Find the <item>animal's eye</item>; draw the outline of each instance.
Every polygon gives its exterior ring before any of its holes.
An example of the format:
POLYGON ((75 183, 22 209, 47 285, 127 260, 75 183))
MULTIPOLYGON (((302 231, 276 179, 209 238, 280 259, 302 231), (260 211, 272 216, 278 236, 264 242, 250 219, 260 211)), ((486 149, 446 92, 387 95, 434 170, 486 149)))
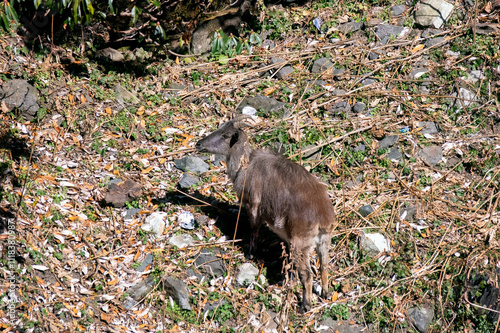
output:
POLYGON ((227 139, 231 138, 232 135, 228 133, 225 133, 222 135, 223 139, 227 139))

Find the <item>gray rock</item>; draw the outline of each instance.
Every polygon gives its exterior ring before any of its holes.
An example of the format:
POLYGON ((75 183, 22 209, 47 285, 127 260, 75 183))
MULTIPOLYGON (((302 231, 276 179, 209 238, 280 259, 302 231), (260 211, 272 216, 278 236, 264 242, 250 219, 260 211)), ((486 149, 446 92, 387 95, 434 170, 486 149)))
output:
POLYGON ((357 31, 361 30, 364 26, 363 22, 348 22, 340 25, 338 29, 344 34, 346 34, 357 31))
POLYGON ((428 48, 441 43, 445 41, 446 41, 445 37, 439 36, 441 37, 437 37, 430 39, 427 40, 424 45, 428 48))
POLYGON ((420 307, 413 307, 408 310, 408 315, 411 322, 420 333, 425 333, 432 322, 434 315, 434 310, 426 307, 418 308, 420 307))
POLYGON ((162 281, 163 281, 163 287, 167 296, 169 296, 179 305, 181 309, 187 310, 191 310, 191 307, 189 303, 189 296, 190 294, 188 289, 184 282, 172 277, 164 277, 162 281))
POLYGON ((312 144, 310 144, 302 148, 303 153, 302 157, 304 160, 313 161, 319 161, 321 158, 322 152, 322 148, 312 144))
POLYGON ((401 209, 399 217, 400 216, 405 221, 412 222, 410 221, 414 221, 416 212, 416 207, 411 205, 404 205, 401 209))
MULTIPOLYGON (((455 99, 455 101, 454 105, 462 107, 462 106, 466 107, 472 105, 476 100, 477 102, 477 98, 475 93, 465 88, 460 87, 459 90, 458 97, 462 99, 455 99)), ((456 96, 457 94, 455 93, 451 96, 456 96)))
POLYGON ((374 257, 383 252, 390 252, 391 248, 388 240, 382 234, 378 233, 363 233, 361 238, 360 245, 361 249, 369 255, 374 257))
POLYGON ((363 217, 365 217, 369 215, 374 212, 374 210, 371 205, 365 205, 361 207, 360 207, 358 211, 363 217))
POLYGON ((294 69, 291 66, 287 65, 282 68, 276 73, 275 77, 279 79, 283 78, 294 73, 294 69))
POLYGON ((225 155, 219 154, 214 154, 214 160, 212 164, 215 166, 219 167, 222 166, 222 162, 226 163, 226 159, 225 155))
POLYGON ((362 102, 357 102, 354 104, 353 111, 357 113, 362 113, 366 108, 366 104, 362 102))
POLYGON ((168 243, 180 249, 190 246, 194 244, 194 240, 192 236, 188 234, 179 234, 181 235, 176 235, 170 238, 168 243))
POLYGON ((275 48, 276 47, 276 43, 274 41, 267 39, 263 41, 262 46, 264 48, 268 50, 271 50, 275 48))
POLYGON ((412 70, 409 75, 411 79, 417 79, 419 78, 430 70, 431 69, 425 68, 416 68, 412 70))
POLYGON ((132 220, 136 214, 143 210, 141 209, 137 208, 133 208, 131 209, 127 209, 124 214, 123 216, 124 220, 132 220))
MULTIPOLYGON (((279 69, 280 66, 277 67, 275 71, 276 74, 275 75, 276 78, 283 78, 289 75, 294 72, 293 68, 289 65, 286 65, 279 69)), ((274 58, 271 58, 270 63, 274 65, 275 64, 280 64, 287 61, 285 59, 276 57, 272 57, 274 58)))
POLYGON ((387 24, 381 24, 377 26, 376 32, 375 32, 379 39, 383 40, 385 38, 392 36, 395 38, 400 37, 406 31, 405 27, 398 26, 387 24))
POLYGON ((106 59, 115 62, 120 62, 124 60, 124 57, 122 53, 110 47, 96 51, 96 57, 106 59))
POLYGON ((215 19, 202 23, 194 32, 192 36, 191 43, 193 53, 198 54, 202 54, 211 51, 211 43, 213 39, 215 32, 222 26, 219 19, 215 18, 215 19))
POLYGON ((361 81, 361 85, 365 86, 373 84, 377 82, 376 80, 371 78, 366 78, 368 79, 365 79, 361 81))
POLYGON ((335 103, 330 110, 327 111, 334 114, 336 115, 339 114, 343 114, 347 113, 351 111, 351 107, 349 103, 345 101, 342 101, 335 103))
POLYGON ((401 152, 396 148, 391 148, 388 154, 387 155, 387 159, 391 160, 395 160, 398 161, 402 160, 403 156, 401 152))
POLYGON ((254 97, 245 97, 240 104, 237 109, 241 114, 241 112, 245 106, 250 106, 254 108, 259 111, 263 112, 267 117, 272 113, 278 112, 283 110, 286 104, 286 103, 278 101, 273 98, 261 95, 258 95, 254 97))
POLYGON ((250 263, 243 263, 243 264, 239 266, 238 271, 236 278, 236 284, 241 287, 246 286, 256 281, 256 278, 259 273, 259 270, 250 263))
POLYGON ((436 28, 442 27, 446 22, 450 16, 454 8, 453 5, 443 0, 422 0, 416 5, 416 9, 414 14, 415 18, 415 22, 421 26, 427 27, 432 26, 436 28))
POLYGON ((9 112, 16 109, 20 111, 21 116, 27 121, 32 120, 39 108, 38 102, 38 91, 25 80, 16 79, 5 82, 0 89, 0 101, 5 104, 9 112))
POLYGON ((420 132, 422 134, 434 134, 439 132, 437 124, 433 122, 425 121, 420 121, 422 122, 417 122, 416 124, 418 128, 422 128, 420 132))
POLYGON ((133 286, 127 290, 128 295, 123 303, 124 308, 128 309, 128 310, 132 308, 139 303, 139 301, 153 289, 155 285, 154 276, 149 276, 137 284, 133 286))
POLYGON ((201 158, 194 156, 186 156, 182 158, 174 160, 175 167, 185 172, 203 173, 209 170, 209 165, 202 160, 201 158))
MULTIPOLYGON (((226 267, 223 260, 221 258, 217 257, 211 253, 208 249, 202 249, 198 254, 196 258, 194 263, 196 269, 202 271, 206 276, 211 277, 215 277, 222 276, 226 271, 226 267)), ((217 249, 214 249, 214 253, 221 253, 221 250, 217 249)))
POLYGON ((183 189, 187 189, 200 183, 201 181, 202 180, 198 177, 189 173, 184 173, 182 178, 181 179, 178 183, 179 187, 183 189))
POLYGON ((347 92, 345 90, 341 89, 335 89, 330 92, 332 96, 336 96, 345 95, 347 92))
POLYGON ((332 332, 339 333, 364 333, 369 332, 368 328, 362 325, 356 323, 352 324, 349 320, 335 320, 331 318, 328 318, 319 323, 321 324, 318 326, 323 328, 318 330, 318 332, 324 332, 328 333, 332 332))
POLYGON ((400 5, 395 5, 390 8, 392 16, 398 16, 403 15, 407 8, 406 5, 402 4, 400 5))
POLYGON ((398 142, 400 136, 396 135, 385 136, 378 144, 378 149, 384 149, 392 146, 398 142))
POLYGON ((434 145, 433 146, 429 146, 425 147, 417 153, 417 156, 421 158, 425 163, 429 165, 433 165, 433 166, 437 164, 442 160, 443 154, 443 150, 440 146, 434 145))
POLYGON ((482 74, 481 70, 471 70, 466 77, 462 77, 463 80, 469 83, 471 83, 473 84, 480 80, 484 79, 486 77, 482 74))
POLYGON ((319 58, 314 61, 313 66, 311 69, 311 73, 318 74, 327 73, 332 71, 334 67, 333 68, 333 63, 331 62, 331 58, 319 58))
POLYGON ((118 84, 114 86, 114 90, 116 94, 117 101, 122 105, 124 105, 128 102, 135 104, 139 103, 139 99, 137 98, 135 93, 130 92, 119 84, 118 84))
POLYGON ((374 52, 370 51, 368 55, 368 59, 371 60, 375 60, 379 58, 380 56, 379 54, 374 52))
POLYGON ((204 215, 200 215, 195 218, 196 223, 201 226, 205 226, 209 224, 210 218, 208 216, 204 215))
POLYGON ((366 145, 364 143, 360 143, 352 150, 355 152, 365 152, 366 150, 366 145))
POLYGON ((152 265, 153 261, 153 256, 151 254, 147 254, 146 258, 144 260, 141 265, 137 269, 138 272, 144 272, 148 266, 152 265))

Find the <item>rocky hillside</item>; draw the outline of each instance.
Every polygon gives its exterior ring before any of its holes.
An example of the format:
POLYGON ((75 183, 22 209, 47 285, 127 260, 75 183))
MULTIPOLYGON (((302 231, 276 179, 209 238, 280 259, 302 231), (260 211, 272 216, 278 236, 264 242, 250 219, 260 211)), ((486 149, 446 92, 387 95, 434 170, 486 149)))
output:
MULTIPOLYGON (((0 35, 1 82, 0 141, 0 240, 1 258, 0 327, 6 331, 41 332, 107 331, 120 332, 497 332, 499 325, 500 244, 497 232, 500 221, 500 0, 486 2, 429 0, 412 3, 382 1, 336 2, 326 0, 308 3, 258 4, 254 23, 241 26, 238 37, 217 29, 226 23, 204 25, 196 34, 215 37, 210 45, 193 37, 194 55, 182 55, 156 48, 82 50, 29 43, 15 35, 0 35), (198 154, 193 145, 237 112, 253 116, 257 125, 247 130, 253 146, 278 150, 307 169, 326 185, 338 218, 330 249, 329 298, 313 295, 312 310, 299 315, 302 288, 288 260, 286 245, 268 229, 262 231, 257 256, 248 260, 249 223, 226 175, 224 157, 198 154)), ((316 292, 319 266, 316 253, 313 258, 316 292)))

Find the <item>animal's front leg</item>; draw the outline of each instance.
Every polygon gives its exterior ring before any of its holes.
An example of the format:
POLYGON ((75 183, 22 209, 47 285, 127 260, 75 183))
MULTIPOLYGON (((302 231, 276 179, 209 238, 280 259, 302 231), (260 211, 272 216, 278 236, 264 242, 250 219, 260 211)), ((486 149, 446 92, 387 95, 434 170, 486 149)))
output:
POLYGON ((251 259, 255 253, 256 249, 256 245, 258 238, 260 228, 262 223, 261 219, 258 218, 257 213, 257 208, 253 208, 255 209, 249 209, 248 212, 250 216, 251 235, 250 240, 250 246, 249 253, 248 257, 251 259))

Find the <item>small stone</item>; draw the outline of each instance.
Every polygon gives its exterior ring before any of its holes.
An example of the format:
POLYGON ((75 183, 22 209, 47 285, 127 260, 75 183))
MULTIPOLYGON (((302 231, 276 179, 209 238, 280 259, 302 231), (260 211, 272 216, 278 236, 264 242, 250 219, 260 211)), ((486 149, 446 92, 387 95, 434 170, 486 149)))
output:
POLYGON ((194 222, 195 222, 193 214, 191 212, 182 210, 184 211, 181 211, 177 218, 178 225, 182 228, 188 230, 193 230, 194 228, 194 222))
MULTIPOLYGON (((215 277, 222 276, 226 272, 226 268, 224 263, 221 258, 217 257, 211 253, 208 249, 202 249, 198 254, 195 260, 195 268, 201 270, 206 276, 211 277, 215 277)), ((214 253, 220 254, 222 250, 214 249, 214 253)))
POLYGON ((312 67, 311 72, 311 73, 318 74, 327 73, 328 75, 328 71, 332 71, 334 67, 333 68, 334 64, 330 61, 332 59, 330 58, 320 58, 316 60, 315 60, 312 67))
POLYGON ((239 286, 246 286, 256 281, 256 278, 259 273, 259 269, 255 268, 251 263, 244 263, 238 268, 238 272, 236 278, 236 284, 239 286))
POLYGON ((124 57, 122 53, 110 47, 96 51, 96 57, 98 58, 102 58, 107 59, 114 62, 120 62, 124 60, 124 57))
POLYGON ((209 167, 210 166, 201 159, 201 158, 193 156, 186 156, 182 158, 174 160, 175 167, 185 172, 203 173, 204 172, 208 171, 209 167))
POLYGON ((399 16, 403 14, 406 10, 407 9, 406 5, 402 4, 400 5, 395 5, 390 8, 391 10, 392 16, 399 16))
POLYGON ((139 301, 153 289, 156 284, 153 276, 149 276, 137 284, 128 289, 126 293, 130 296, 127 296, 123 304, 125 309, 132 309, 135 305, 139 304, 139 301))
POLYGON ((339 114, 343 114, 347 113, 351 111, 351 107, 349 103, 345 101, 341 101, 336 103, 335 103, 329 111, 331 113, 335 114, 335 115, 339 114))
POLYGON ((413 79, 417 79, 419 78, 429 71, 429 69, 427 68, 414 68, 416 69, 412 70, 409 76, 413 79))
POLYGON ((424 45, 428 48, 441 43, 446 44, 442 42, 448 41, 444 38, 446 37, 434 37, 436 38, 429 39, 426 41, 424 45))
POLYGON ((379 54, 374 52, 370 51, 368 55, 368 59, 371 60, 375 60, 379 58, 380 56, 379 54))
POLYGON ((390 252, 391 248, 389 243, 385 236, 379 233, 363 233, 360 244, 362 250, 372 257, 376 256, 381 253, 386 252, 390 252))
POLYGON ((443 0, 421 0, 416 6, 415 15, 415 22, 421 26, 427 27, 432 26, 436 28, 441 28, 446 22, 450 16, 454 8, 453 5, 443 0))
POLYGON ((245 106, 251 106, 257 110, 262 112, 267 116, 271 115, 270 114, 282 111, 285 108, 286 104, 277 100, 273 98, 261 95, 258 95, 254 97, 245 97, 241 102, 237 109, 240 114, 245 106))
POLYGON ((402 160, 403 156, 401 152, 396 148, 391 148, 388 154, 387 153, 387 158, 392 161, 393 160, 398 161, 402 160))
POLYGON ((191 307, 189 303, 189 294, 190 296, 189 290, 185 284, 181 281, 175 278, 171 277, 163 277, 163 287, 168 297, 169 296, 179 305, 181 309, 187 310, 191 310, 191 307))
MULTIPOLYGON (((29 121, 33 119, 39 108, 38 101, 38 90, 25 80, 15 79, 4 83, 0 89, 0 99, 3 105, 7 106, 7 111, 13 111, 14 109, 18 109, 24 119, 29 121)), ((3 106, 0 111, 3 111, 3 106)))
POLYGON ((194 240, 192 236, 188 234, 179 234, 181 235, 176 235, 170 238, 169 243, 170 244, 180 249, 190 246, 194 244, 194 240))
POLYGON ((131 208, 133 209, 128 209, 124 212, 123 217, 124 220, 129 221, 133 219, 135 215, 139 213, 143 209, 135 208, 131 208))
MULTIPOLYGON (((289 65, 286 65, 279 69, 281 67, 279 66, 274 70, 276 74, 275 75, 276 78, 283 78, 288 75, 289 75, 294 72, 293 68, 289 65)), ((276 57, 272 57, 274 58, 271 58, 270 63, 274 65, 275 64, 280 64, 287 61, 285 59, 276 57)))
POLYGON ((399 140, 399 136, 397 135, 389 135, 391 136, 387 136, 378 143, 378 149, 384 149, 392 146, 398 142, 399 140))
POLYGON ((145 258, 140 267, 137 268, 137 271, 139 272, 143 272, 149 267, 147 266, 151 266, 153 262, 153 257, 151 254, 147 254, 146 258, 145 258))
POLYGON ((344 34, 346 34, 357 31, 362 29, 364 25, 363 22, 348 22, 340 25, 338 29, 344 34))
POLYGON ((352 150, 355 152, 365 152, 366 150, 366 145, 364 143, 360 143, 352 150))
POLYGON ((144 223, 145 224, 141 225, 141 229, 145 231, 149 231, 153 232, 156 236, 156 237, 160 237, 163 233, 167 224, 167 218, 168 214, 164 212, 154 212, 146 218, 144 223))
POLYGON ((201 183, 201 179, 198 177, 189 173, 184 173, 182 178, 181 179, 178 183, 179 187, 182 189, 187 189, 193 186, 197 185, 201 183))
POLYGON ((374 79, 369 78, 365 79, 361 81, 361 85, 366 86, 373 84, 377 82, 375 79, 374 79))
POLYGON ((417 156, 421 158, 425 163, 429 165, 433 165, 433 166, 437 164, 442 160, 443 154, 443 150, 440 146, 434 145, 433 146, 429 146, 425 147, 417 153, 417 156))
POLYGON ((414 220, 415 218, 416 210, 416 206, 406 205, 404 206, 403 206, 400 212, 400 219, 410 222, 414 220))
POLYGON ((408 309, 408 315, 410 320, 417 330, 421 333, 425 333, 432 322, 434 315, 434 310, 430 308, 424 307, 421 308, 417 307, 412 308, 408 309))
POLYGON ((395 38, 401 37, 408 32, 409 32, 409 29, 404 27, 387 24, 381 24, 377 26, 377 28, 375 34, 382 40, 389 37, 393 36, 395 38))
POLYGON ((321 158, 321 147, 319 148, 318 149, 316 145, 310 144, 305 146, 302 150, 303 154, 302 155, 302 159, 310 161, 319 161, 321 158))
POLYGON ((438 128, 436 123, 427 121, 416 122, 416 126, 421 129, 419 133, 424 135, 425 134, 435 134, 439 132, 438 128))
POLYGON ((118 102, 122 105, 124 105, 128 103, 137 104, 140 100, 137 98, 135 93, 130 92, 119 84, 115 84, 114 90, 116 94, 116 98, 118 102))
POLYGON ((366 108, 366 104, 363 102, 357 102, 354 104, 353 111, 357 113, 362 113, 366 108))
POLYGON ((374 212, 374 210, 371 205, 365 205, 361 207, 360 207, 358 211, 363 217, 367 217, 369 215, 374 212))

